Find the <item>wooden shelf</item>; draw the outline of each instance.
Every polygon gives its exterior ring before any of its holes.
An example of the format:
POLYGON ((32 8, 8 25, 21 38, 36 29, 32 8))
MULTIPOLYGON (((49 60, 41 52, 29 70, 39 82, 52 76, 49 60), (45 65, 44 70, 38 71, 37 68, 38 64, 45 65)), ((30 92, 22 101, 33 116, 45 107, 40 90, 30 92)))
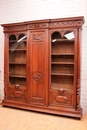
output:
MULTIPOLYGON (((9 44, 11 42, 15 42, 15 43, 19 41, 16 40, 9 40, 9 44)), ((22 42, 26 42, 26 40, 22 40, 22 42)))
POLYGON ((69 64, 70 65, 75 63, 73 62, 51 62, 51 64, 69 64))
POLYGON ((12 50, 19 51, 26 51, 26 49, 9 49, 9 51, 14 51, 12 50))
POLYGON ((65 55, 63 56, 67 55, 65 56, 74 55, 74 53, 52 53, 50 54, 55 56, 58 55, 58 56, 61 55, 65 55))
POLYGON ((73 42, 74 40, 75 39, 70 40, 66 39, 52 39, 52 43, 59 42, 64 42, 62 41, 66 42, 64 41, 73 42))
POLYGON ((17 63, 19 62, 9 62, 9 64, 14 64, 18 65, 16 64, 22 65, 26 65, 26 63, 21 62, 17 63))
POLYGON ((17 42, 17 40, 9 40, 9 44, 11 42, 17 42))
POLYGON ((22 78, 26 78, 26 76, 24 75, 18 75, 10 74, 9 77, 13 77, 22 78))
POLYGON ((66 73, 51 73, 51 75, 59 76, 57 75, 64 76, 74 76, 74 74, 70 73, 72 74, 66 73))
POLYGON ((23 87, 20 89, 26 89, 25 85, 26 87, 26 84, 20 84, 14 83, 16 84, 10 83, 11 85, 8 87, 12 88, 17 85, 19 86, 17 87, 23 87))

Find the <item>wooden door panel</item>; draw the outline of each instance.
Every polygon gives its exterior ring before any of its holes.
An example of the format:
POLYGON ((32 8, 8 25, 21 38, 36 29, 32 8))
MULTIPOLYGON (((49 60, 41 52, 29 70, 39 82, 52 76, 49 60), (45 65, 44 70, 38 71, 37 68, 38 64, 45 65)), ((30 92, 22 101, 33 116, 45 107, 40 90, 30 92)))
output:
POLYGON ((41 97, 44 95, 42 94, 44 86, 43 85, 43 80, 44 70, 43 61, 44 53, 43 48, 44 50, 43 43, 33 43, 32 46, 32 68, 33 66, 32 71, 32 77, 33 75, 32 79, 33 77, 32 82, 32 87, 33 85, 32 90, 32 96, 36 96, 37 98, 37 96, 41 97))
POLYGON ((32 31, 31 34, 30 45, 31 43, 31 69, 32 67, 31 72, 31 80, 32 78, 31 83, 31 103, 38 104, 45 104, 45 99, 44 97, 46 96, 45 93, 46 92, 45 85, 46 87, 45 83, 46 85, 45 78, 46 78, 45 75, 46 70, 45 65, 46 65, 45 60, 46 62, 45 58, 46 60, 45 47, 46 47, 45 44, 46 43, 45 40, 45 31, 41 30, 43 31, 32 31))

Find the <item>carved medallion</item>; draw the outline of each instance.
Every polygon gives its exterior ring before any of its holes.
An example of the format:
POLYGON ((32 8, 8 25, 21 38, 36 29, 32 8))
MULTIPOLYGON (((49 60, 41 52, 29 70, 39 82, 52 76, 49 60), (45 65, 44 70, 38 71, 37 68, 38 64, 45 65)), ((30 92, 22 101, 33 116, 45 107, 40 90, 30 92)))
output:
POLYGON ((34 72, 33 75, 33 80, 37 83, 43 81, 43 75, 39 72, 34 72))

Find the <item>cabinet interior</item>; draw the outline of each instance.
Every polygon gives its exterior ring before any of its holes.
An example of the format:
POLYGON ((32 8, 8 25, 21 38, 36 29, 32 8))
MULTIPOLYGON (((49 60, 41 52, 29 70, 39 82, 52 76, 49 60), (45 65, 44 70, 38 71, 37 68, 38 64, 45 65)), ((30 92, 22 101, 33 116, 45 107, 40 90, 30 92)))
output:
MULTIPOLYGON (((73 88, 74 80, 74 39, 69 40, 63 36, 63 38, 59 32, 54 32, 51 37, 51 88, 53 89, 57 89, 62 88, 71 89, 73 88)), ((69 31, 68 33, 70 33, 69 31)))
POLYGON ((25 85, 26 81, 26 36, 24 34, 20 34, 18 37, 15 35, 11 35, 9 38, 9 81, 12 85, 13 84, 25 85))

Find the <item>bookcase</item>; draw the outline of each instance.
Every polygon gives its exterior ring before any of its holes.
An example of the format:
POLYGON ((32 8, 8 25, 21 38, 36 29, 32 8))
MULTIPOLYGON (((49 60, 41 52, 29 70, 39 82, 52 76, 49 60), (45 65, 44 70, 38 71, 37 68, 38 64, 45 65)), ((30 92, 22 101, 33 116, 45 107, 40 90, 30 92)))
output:
POLYGON ((4 107, 5 106, 23 109, 27 110, 31 110, 41 112, 59 115, 61 115, 79 118, 79 120, 82 116, 82 109, 80 106, 80 64, 81 59, 80 55, 81 47, 81 36, 82 26, 84 22, 84 16, 78 16, 80 17, 75 17, 56 19, 39 20, 35 21, 30 21, 18 23, 4 24, 2 25, 5 36, 4 55, 4 98, 2 103, 4 107))

